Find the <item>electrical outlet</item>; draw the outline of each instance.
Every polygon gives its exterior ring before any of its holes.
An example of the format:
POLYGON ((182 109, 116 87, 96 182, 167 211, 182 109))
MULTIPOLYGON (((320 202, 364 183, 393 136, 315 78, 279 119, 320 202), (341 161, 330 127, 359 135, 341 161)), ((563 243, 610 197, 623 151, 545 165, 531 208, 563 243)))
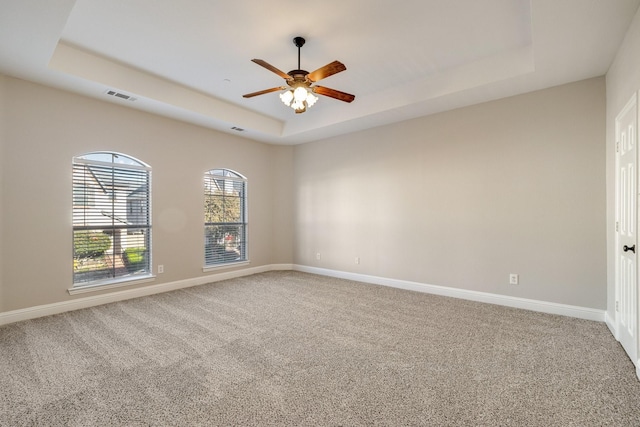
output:
POLYGON ((164 273, 164 267, 163 265, 159 265, 158 264, 157 269, 158 274, 160 274, 164 273))
POLYGON ((514 285, 518 285, 519 283, 519 275, 513 273, 509 275, 509 284, 514 285))
POLYGON ((355 257, 355 264, 360 264, 360 257, 355 257))
POLYGON ((316 260, 321 260, 321 254, 322 253, 318 252, 316 254, 316 260))

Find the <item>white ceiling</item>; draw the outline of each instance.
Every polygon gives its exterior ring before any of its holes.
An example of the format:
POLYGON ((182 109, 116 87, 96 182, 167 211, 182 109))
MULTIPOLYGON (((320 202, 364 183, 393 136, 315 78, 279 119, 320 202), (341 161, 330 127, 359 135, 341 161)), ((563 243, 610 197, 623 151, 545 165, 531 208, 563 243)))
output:
POLYGON ((605 74, 638 7, 640 0, 325 0, 321 2, 304 0, 75 0, 0 0, 0 72, 10 75, 227 132, 234 126, 245 129, 243 137, 276 144, 297 144, 605 74), (253 58, 262 59, 285 72, 297 68, 297 50, 291 39, 299 34, 308 40, 301 52, 301 68, 312 71, 336 59, 346 64, 347 70, 321 81, 321 85, 357 95, 351 105, 324 96, 304 114, 297 114, 281 103, 276 92, 245 100, 243 94, 282 85, 284 81, 277 75, 249 61, 253 58), (109 89, 132 95, 136 101, 127 101, 105 95, 109 89))

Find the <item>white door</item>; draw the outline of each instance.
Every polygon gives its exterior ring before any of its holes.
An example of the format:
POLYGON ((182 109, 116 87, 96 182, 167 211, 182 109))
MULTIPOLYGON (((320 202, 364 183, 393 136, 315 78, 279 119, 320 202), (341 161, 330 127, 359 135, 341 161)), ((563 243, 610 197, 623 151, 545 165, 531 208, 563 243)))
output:
POLYGON ((616 172, 617 176, 616 207, 616 260, 617 264, 616 273, 616 311, 618 339, 633 362, 637 364, 638 348, 638 299, 637 262, 637 189, 637 98, 635 94, 625 107, 616 118, 616 172))

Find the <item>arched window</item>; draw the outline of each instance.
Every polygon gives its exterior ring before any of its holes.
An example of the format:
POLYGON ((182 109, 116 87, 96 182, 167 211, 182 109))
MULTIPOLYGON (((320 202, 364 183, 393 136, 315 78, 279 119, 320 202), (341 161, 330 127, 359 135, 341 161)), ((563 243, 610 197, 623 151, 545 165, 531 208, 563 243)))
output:
POLYGON ((151 168, 143 162, 123 154, 108 152, 92 152, 73 158, 73 278, 74 288, 112 283, 116 280, 134 279, 151 275, 151 230, 150 197, 151 168))
POLYGON ((204 259, 205 267, 211 267, 234 263, 247 261, 247 228, 246 195, 247 182, 246 178, 237 173, 227 169, 212 169, 204 173, 204 232, 205 236, 204 259))

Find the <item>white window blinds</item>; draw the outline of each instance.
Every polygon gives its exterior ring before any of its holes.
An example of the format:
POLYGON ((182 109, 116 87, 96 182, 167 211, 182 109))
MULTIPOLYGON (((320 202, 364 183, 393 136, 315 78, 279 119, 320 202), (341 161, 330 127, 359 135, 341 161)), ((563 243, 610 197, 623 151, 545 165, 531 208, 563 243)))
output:
POLYGON ((139 161, 121 154, 99 152, 73 158, 73 278, 74 286, 102 283, 108 283, 114 279, 149 275, 151 271, 150 266, 151 223, 150 208, 150 167, 139 161))
POLYGON ((247 260, 247 229, 246 192, 247 182, 245 178, 235 172, 225 169, 213 169, 204 174, 204 220, 205 242, 204 255, 205 266, 217 266, 247 260))

